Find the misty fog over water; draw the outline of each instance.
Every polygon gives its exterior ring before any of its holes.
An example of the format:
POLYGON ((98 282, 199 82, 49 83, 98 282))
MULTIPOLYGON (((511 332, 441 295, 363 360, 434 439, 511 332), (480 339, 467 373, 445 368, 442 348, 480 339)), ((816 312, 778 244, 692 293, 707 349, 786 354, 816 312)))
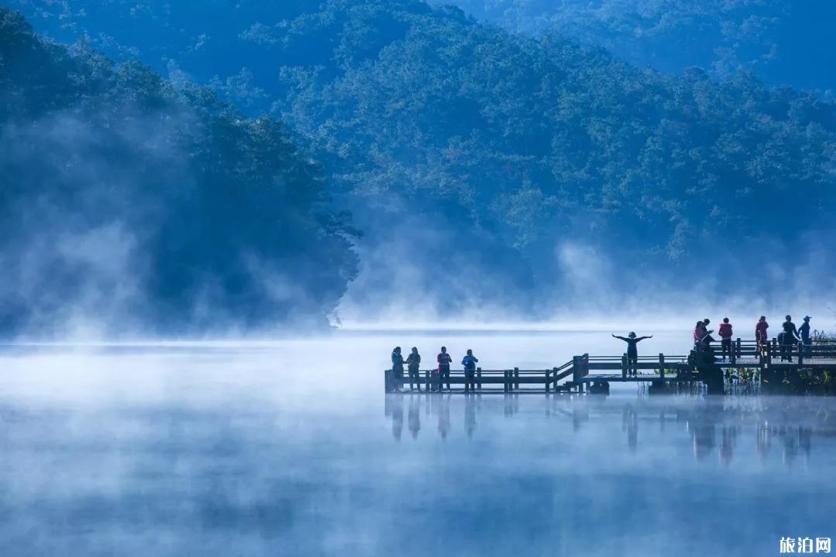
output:
MULTIPOLYGON (((71 555, 509 555, 694 555, 776 553, 779 536, 829 536, 836 492, 826 474, 836 463, 836 407, 830 398, 734 397, 711 399, 700 396, 649 397, 634 386, 615 388, 611 397, 541 396, 383 395, 383 372, 392 346, 417 346, 429 361, 443 342, 456 357, 472 347, 486 369, 517 365, 539 369, 563 363, 577 349, 618 355, 621 346, 604 332, 411 332, 395 333, 339 332, 328 337, 266 342, 172 343, 137 345, 4 347, 0 364, 0 552, 5 556, 71 555)), ((648 340, 643 353, 672 352, 688 341, 688 331, 675 331, 648 340)))
POLYGON ((766 395, 777 390, 836 393, 827 346, 835 328, 836 103, 832 22, 836 3, 733 0, 318 0, 175 2, 162 0, 9 0, 0 3, 0 500, 0 557, 363 556, 689 556, 778 554, 780 539, 833 538, 836 506, 836 405, 834 397, 766 395), (785 315, 812 315, 813 346, 805 341, 792 374, 768 364, 762 390, 735 385, 724 398, 703 395, 723 380, 706 349, 689 360, 707 386, 677 386, 677 396, 650 396, 648 387, 613 382, 610 394, 383 394, 393 347, 419 348, 426 370, 446 345, 456 369, 470 348, 483 369, 551 370, 580 354, 621 356, 626 344, 610 336, 637 332, 640 356, 684 357, 693 346, 696 319, 731 317, 735 337, 751 341, 758 316, 766 314, 775 338, 785 315))

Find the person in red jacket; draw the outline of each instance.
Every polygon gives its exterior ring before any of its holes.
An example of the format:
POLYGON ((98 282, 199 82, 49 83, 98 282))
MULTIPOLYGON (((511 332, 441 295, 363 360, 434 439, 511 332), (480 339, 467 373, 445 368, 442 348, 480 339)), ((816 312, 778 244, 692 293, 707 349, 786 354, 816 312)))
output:
POLYGON ((722 358, 725 362, 727 354, 728 354, 729 359, 733 359, 732 344, 733 329, 728 317, 725 317, 721 325, 718 332, 721 339, 722 358))

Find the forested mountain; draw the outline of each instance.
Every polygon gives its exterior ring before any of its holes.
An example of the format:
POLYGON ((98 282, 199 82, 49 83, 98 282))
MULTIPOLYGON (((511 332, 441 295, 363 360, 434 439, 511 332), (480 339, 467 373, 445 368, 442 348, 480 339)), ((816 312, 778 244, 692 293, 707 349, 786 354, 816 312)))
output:
POLYGON ((178 89, 138 62, 117 65, 87 49, 69 49, 38 39, 20 14, 0 7, 0 181, 2 185, 0 257, 4 271, 0 299, 2 333, 60 334, 93 318, 107 331, 191 333, 272 326, 290 321, 323 323, 356 272, 356 257, 350 245, 353 232, 346 216, 329 208, 325 179, 319 168, 299 153, 280 123, 265 119, 248 119, 204 89, 189 87, 178 89))
POLYGON ((690 66, 704 67, 713 76, 723 79, 732 77, 740 70, 751 71, 770 84, 813 90, 832 97, 836 90, 836 46, 832 30, 836 15, 836 3, 829 0, 808 0, 789 2, 780 0, 433 0, 437 5, 454 4, 481 21, 491 22, 510 30, 526 33, 558 32, 582 43, 606 48, 629 62, 667 72, 677 73, 690 66))
POLYGON ((469 303, 509 305, 530 311, 601 298, 628 296, 640 287, 683 289, 717 297, 740 291, 784 298, 806 263, 814 260, 819 287, 832 286, 832 253, 817 248, 818 238, 831 234, 836 180, 836 107, 816 94, 768 87, 746 72, 720 83, 698 68, 673 76, 631 66, 601 49, 585 47, 557 35, 521 36, 475 21, 456 8, 434 8, 415 0, 332 0, 269 5, 255 0, 201 4, 117 0, 105 3, 83 1, 59 4, 71 10, 55 20, 51 10, 32 10, 57 37, 84 37, 116 56, 135 57, 169 71, 175 80, 193 77, 251 113, 268 110, 305 143, 333 179, 336 201, 353 211, 365 235, 359 247, 362 270, 349 299, 369 314, 395 301, 411 309, 459 310, 469 303))

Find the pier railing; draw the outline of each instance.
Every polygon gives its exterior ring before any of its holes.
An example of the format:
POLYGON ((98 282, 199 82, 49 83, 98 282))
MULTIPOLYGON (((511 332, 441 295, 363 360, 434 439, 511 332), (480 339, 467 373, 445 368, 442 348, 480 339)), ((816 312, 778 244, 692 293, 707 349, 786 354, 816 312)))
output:
MULTIPOLYGON (((462 370, 451 369, 449 377, 439 379, 445 390, 449 383, 451 390, 478 393, 548 393, 573 389, 583 392, 583 384, 596 382, 677 381, 696 381, 695 368, 688 355, 669 355, 660 353, 654 356, 640 356, 632 363, 624 353, 620 356, 591 356, 587 354, 576 356, 561 366, 538 370, 514 368, 495 370, 477 368, 471 378, 462 370)), ((836 369, 836 344, 827 343, 782 345, 775 339, 762 343, 751 340, 734 339, 724 352, 720 343, 713 345, 718 367, 727 369, 779 367, 789 369, 836 369)), ((410 378, 408 370, 399 375, 390 369, 385 372, 385 392, 396 392, 413 385, 425 389, 437 389, 439 385, 437 370, 420 370, 417 377, 410 378)))

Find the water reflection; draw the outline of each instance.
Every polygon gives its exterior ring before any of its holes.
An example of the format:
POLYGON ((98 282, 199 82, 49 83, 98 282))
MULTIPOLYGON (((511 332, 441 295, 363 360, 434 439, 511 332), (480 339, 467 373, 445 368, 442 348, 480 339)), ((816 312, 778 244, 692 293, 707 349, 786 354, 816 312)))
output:
POLYGON ((733 425, 729 426, 722 426, 722 437, 720 455, 721 462, 726 465, 729 465, 733 459, 738 431, 738 427, 733 425))
POLYGON ((632 451, 636 451, 638 444, 638 414, 631 404, 624 405, 624 408, 622 414, 622 428, 626 432, 628 448, 632 451))
MULTIPOLYGON (((836 461, 836 399, 645 397, 636 392, 613 392, 610 397, 405 395, 382 399, 379 369, 357 372, 370 353, 386 354, 404 339, 377 338, 363 342, 353 338, 345 344, 293 342, 271 351, 242 350, 234 355, 192 353, 97 356, 65 354, 33 358, 6 357, 0 386, 0 557, 64 555, 178 556, 351 555, 422 557, 429 555, 581 555, 592 557, 655 555, 777 555, 779 536, 830 535, 836 508, 836 490, 829 481, 836 461), (312 353, 336 353, 345 365, 295 373, 309 365, 312 353)), ((580 337, 564 334, 491 342, 494 354, 518 361, 533 354, 532 369, 550 365, 558 342, 575 347, 580 337)))
POLYGON ((465 402, 465 410, 464 415, 465 431, 469 439, 471 440, 476 429, 476 409, 478 398, 473 396, 467 396, 465 402))
POLYGON ((400 441, 402 437, 404 406, 407 405, 408 425, 412 440, 417 440, 421 429, 421 413, 436 422, 437 437, 445 441, 452 435, 456 415, 461 415, 462 431, 467 439, 490 434, 491 428, 478 428, 480 420, 494 421, 498 417, 520 421, 519 426, 526 427, 531 410, 543 407, 542 416, 548 421, 570 424, 573 434, 580 437, 599 434, 598 430, 620 417, 621 429, 627 452, 636 454, 646 445, 652 447, 666 439, 687 436, 690 456, 697 462, 710 461, 714 454, 719 463, 727 467, 737 459, 755 457, 765 461, 773 452, 774 445, 780 447, 780 460, 789 467, 800 458, 809 459, 815 435, 834 437, 836 430, 830 411, 822 411, 820 405, 836 407, 836 403, 828 399, 815 402, 810 399, 777 399, 749 397, 719 399, 695 397, 657 400, 634 398, 619 402, 617 396, 612 400, 599 397, 527 397, 511 394, 505 396, 489 395, 454 396, 388 395, 385 401, 385 415, 390 418, 393 438, 400 441), (742 439, 747 439, 746 448, 752 451, 741 456, 739 451, 742 439))
POLYGON ((418 438, 417 437, 421 427, 420 420, 420 410, 418 402, 419 399, 410 396, 409 402, 408 419, 408 426, 413 440, 418 438))

